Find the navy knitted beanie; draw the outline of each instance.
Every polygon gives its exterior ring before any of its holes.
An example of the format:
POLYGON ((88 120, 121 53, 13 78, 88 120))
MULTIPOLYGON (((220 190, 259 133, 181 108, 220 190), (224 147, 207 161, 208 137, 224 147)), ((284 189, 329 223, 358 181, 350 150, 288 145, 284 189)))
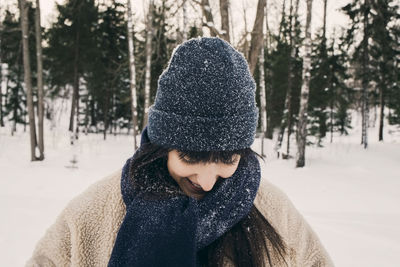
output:
POLYGON ((219 38, 198 37, 185 42, 175 48, 168 66, 161 75, 159 79, 155 102, 149 109, 148 118, 148 135, 151 142, 163 146, 185 151, 221 151, 243 149, 251 146, 254 141, 258 117, 258 111, 255 100, 255 83, 245 59, 242 54, 235 49, 227 42, 219 38))

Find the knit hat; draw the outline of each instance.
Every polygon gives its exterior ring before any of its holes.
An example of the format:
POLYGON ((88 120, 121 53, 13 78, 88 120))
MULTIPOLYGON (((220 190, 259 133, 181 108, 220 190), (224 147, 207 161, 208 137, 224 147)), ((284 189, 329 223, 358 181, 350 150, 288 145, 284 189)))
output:
POLYGON ((198 37, 187 41, 175 48, 168 66, 159 78, 155 102, 149 109, 148 118, 148 135, 151 142, 164 146, 187 151, 214 151, 243 149, 251 146, 254 141, 258 117, 258 111, 255 100, 255 83, 250 71, 246 60, 242 54, 235 49, 227 42, 219 38, 198 37))

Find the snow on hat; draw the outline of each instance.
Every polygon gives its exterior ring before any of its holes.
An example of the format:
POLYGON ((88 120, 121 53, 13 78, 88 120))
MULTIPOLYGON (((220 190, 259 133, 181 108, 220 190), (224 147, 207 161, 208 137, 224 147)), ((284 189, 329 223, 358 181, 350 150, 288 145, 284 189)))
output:
POLYGON ((223 151, 241 149, 250 147, 254 141, 258 117, 258 111, 255 100, 255 83, 244 56, 225 41, 219 38, 198 37, 187 41, 175 48, 168 66, 159 77, 155 103, 149 108, 147 129, 150 141, 159 145, 185 151, 223 151))

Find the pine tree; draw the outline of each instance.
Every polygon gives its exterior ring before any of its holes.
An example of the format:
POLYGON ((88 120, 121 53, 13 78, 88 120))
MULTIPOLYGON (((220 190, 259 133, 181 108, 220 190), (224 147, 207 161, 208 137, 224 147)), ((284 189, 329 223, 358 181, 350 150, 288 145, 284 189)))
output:
POLYGON ((351 19, 351 26, 347 31, 346 41, 349 47, 354 47, 354 52, 351 61, 357 65, 362 67, 356 70, 354 78, 362 81, 362 95, 361 99, 362 105, 362 128, 361 145, 362 143, 365 149, 368 145, 368 130, 367 132, 369 121, 369 93, 370 79, 373 67, 370 63, 369 59, 370 55, 369 48, 370 30, 372 26, 370 18, 371 14, 371 7, 370 2, 375 0, 353 0, 351 3, 342 8, 343 12, 351 19), (360 39, 355 37, 361 34, 363 40, 359 41, 357 40, 360 39))
POLYGON ((399 7, 393 0, 385 1, 378 1, 376 0, 371 2, 371 8, 374 10, 371 13, 372 20, 371 35, 372 43, 370 51, 372 64, 376 66, 377 71, 372 73, 372 77, 378 88, 380 112, 379 123, 379 129, 378 140, 383 142, 384 110, 385 106, 388 101, 388 96, 393 89, 393 85, 398 81, 398 78, 394 76, 397 71, 395 64, 396 59, 400 54, 400 44, 395 39, 393 26, 394 22, 400 18, 399 7))
MULTIPOLYGON (((290 0, 290 10, 288 20, 289 24, 288 25, 287 33, 289 41, 289 49, 288 58, 287 87, 284 106, 283 115, 281 119, 279 135, 277 141, 277 150, 280 151, 281 149, 283 138, 284 138, 285 128, 287 128, 287 138, 286 153, 282 153, 282 158, 285 159, 289 158, 290 148, 290 138, 292 129, 293 115, 293 103, 292 99, 293 91, 293 82, 295 75, 295 58, 298 46, 299 46, 299 35, 300 33, 298 17, 299 0, 297 0, 293 7, 293 0, 290 0)), ((278 158, 280 153, 278 151, 278 158)))
POLYGON ((346 85, 346 81, 349 77, 347 73, 346 65, 347 57, 347 52, 343 43, 343 38, 339 38, 339 42, 336 42, 334 35, 329 44, 327 43, 326 48, 321 48, 322 44, 322 39, 319 35, 316 39, 317 44, 314 48, 313 52, 312 67, 310 85, 309 108, 310 120, 309 135, 317 137, 317 144, 321 146, 322 140, 327 134, 328 130, 330 133, 330 142, 333 142, 333 133, 338 132, 341 134, 348 134, 347 130, 351 127, 351 119, 349 114, 349 110, 352 99, 354 99, 353 90, 346 85))
POLYGON ((317 43, 312 52, 312 65, 310 85, 309 108, 310 119, 312 123, 310 130, 311 135, 317 136, 319 146, 321 146, 322 139, 326 136, 327 128, 329 97, 330 96, 329 89, 331 80, 332 70, 329 64, 327 47, 326 26, 327 0, 324 0, 324 18, 322 32, 315 40, 314 43, 317 43))
POLYGON ((346 85, 346 80, 350 78, 347 72, 346 63, 348 60, 347 51, 343 42, 343 38, 339 38, 338 49, 335 48, 335 40, 333 36, 330 47, 328 45, 328 64, 330 72, 328 84, 329 114, 329 122, 327 126, 330 131, 330 142, 333 142, 333 132, 338 131, 341 135, 348 134, 348 129, 351 129, 351 118, 349 112, 350 105, 354 97, 354 90, 346 85))
POLYGON ((4 89, 5 91, 4 100, 3 117, 12 122, 11 131, 12 136, 16 130, 17 124, 25 125, 26 107, 26 98, 24 90, 21 83, 23 79, 22 53, 21 29, 15 15, 10 10, 6 10, 4 18, 2 22, 1 41, 0 55, 2 62, 2 73, 7 76, 2 76, 4 89), (7 64, 7 75, 5 72, 5 67, 7 64))
POLYGON ((96 52, 95 36, 94 29, 96 28, 98 16, 98 11, 96 6, 94 0, 81 1, 75 0, 69 0, 63 5, 57 4, 59 15, 56 22, 53 23, 46 34, 48 46, 44 51, 44 55, 47 61, 45 64, 48 68, 49 78, 48 82, 50 87, 58 91, 62 88, 72 88, 72 92, 71 111, 69 125, 69 131, 74 134, 74 138, 78 138, 79 124, 74 122, 80 118, 75 118, 75 115, 79 116, 79 86, 81 79, 93 63, 97 57, 96 52))
POLYGON ((394 75, 399 45, 399 41, 396 42, 396 22, 399 18, 398 5, 396 1, 364 0, 353 0, 351 3, 342 8, 343 12, 351 19, 351 26, 347 32, 346 40, 348 47, 354 48, 354 52, 352 55, 352 63, 356 66, 361 66, 356 69, 354 79, 362 81, 362 113, 363 117, 362 126, 362 139, 361 143, 367 148, 368 142, 367 131, 369 119, 369 108, 370 102, 374 103, 379 102, 381 110, 379 136, 379 140, 383 140, 383 133, 384 111, 385 103, 389 101, 390 93, 393 89, 393 85, 399 80, 394 75), (375 99, 379 95, 379 101, 370 101, 375 99), (378 94, 374 93, 377 86, 378 94), (363 37, 359 42, 359 35, 363 37))
MULTIPOLYGON (((102 127, 104 139, 106 139, 108 129, 111 132, 116 130, 117 125, 117 121, 120 121, 120 110, 122 105, 124 111, 128 111, 130 106, 129 101, 130 97, 129 82, 128 53, 128 48, 125 15, 123 11, 123 5, 115 1, 100 7, 99 10, 104 10, 99 13, 99 22, 95 31, 95 36, 96 44, 93 49, 96 56, 92 65, 88 68, 87 81, 88 93, 92 95, 97 106, 97 122, 101 121, 104 127, 102 127)), ((125 120, 130 117, 129 112, 124 114, 125 120)))

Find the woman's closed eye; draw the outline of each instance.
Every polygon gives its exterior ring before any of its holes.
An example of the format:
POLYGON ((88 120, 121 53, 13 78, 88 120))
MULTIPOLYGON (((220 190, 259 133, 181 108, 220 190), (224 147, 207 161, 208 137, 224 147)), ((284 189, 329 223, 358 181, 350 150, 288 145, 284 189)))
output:
MULTIPOLYGON (((193 159, 190 158, 186 155, 182 153, 179 153, 179 157, 181 161, 187 164, 193 165, 196 164, 200 163, 202 161, 200 161, 193 159)), ((230 158, 232 159, 226 160, 221 161, 222 164, 229 165, 235 165, 239 159, 240 157, 237 156, 235 157, 230 158)))

